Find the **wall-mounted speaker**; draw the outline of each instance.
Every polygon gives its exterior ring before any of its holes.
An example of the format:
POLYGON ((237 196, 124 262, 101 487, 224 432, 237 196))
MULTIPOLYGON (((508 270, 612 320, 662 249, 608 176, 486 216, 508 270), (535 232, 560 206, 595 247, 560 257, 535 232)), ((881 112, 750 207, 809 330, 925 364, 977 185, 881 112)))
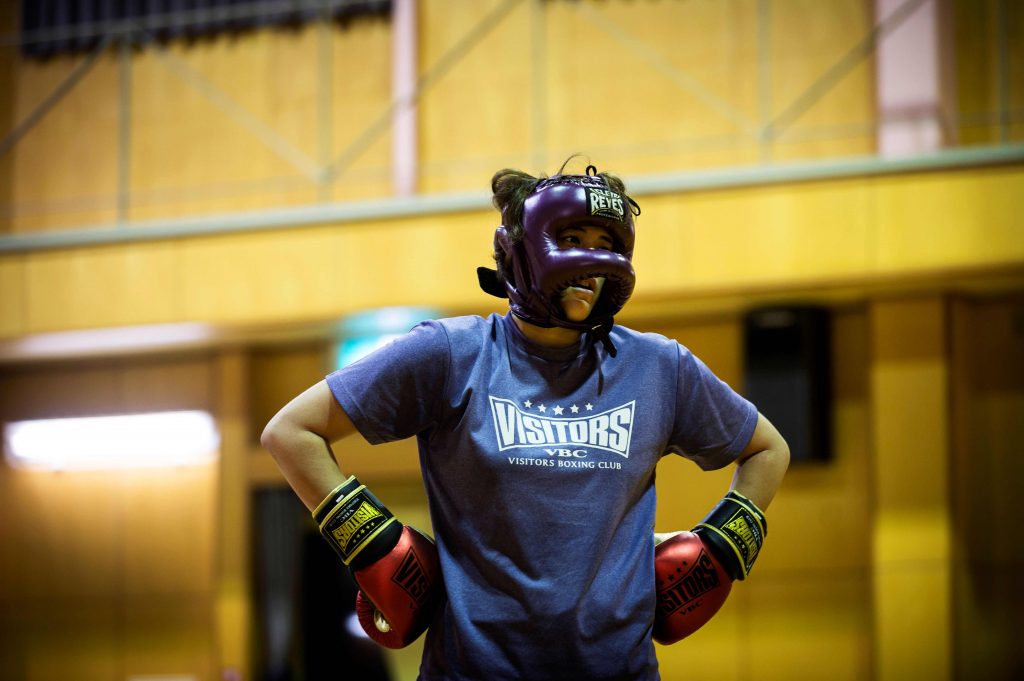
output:
POLYGON ((745 396, 773 423, 789 444, 792 462, 825 461, 831 458, 832 450, 831 434, 830 317, 828 310, 819 307, 791 306, 787 307, 767 307, 751 310, 744 317, 745 396))

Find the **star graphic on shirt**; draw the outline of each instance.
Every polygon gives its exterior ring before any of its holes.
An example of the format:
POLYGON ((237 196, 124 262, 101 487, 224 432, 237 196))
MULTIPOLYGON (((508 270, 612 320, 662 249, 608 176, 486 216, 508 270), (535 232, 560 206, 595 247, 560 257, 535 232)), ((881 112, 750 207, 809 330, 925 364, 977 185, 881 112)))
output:
POLYGON ((570 409, 571 413, 575 414, 579 412, 579 408, 577 405, 573 404, 570 409))
POLYGON ((593 406, 592 404, 588 402, 585 406, 585 407, 587 411, 591 411, 593 410, 593 406))
POLYGON ((555 415, 561 415, 564 409, 560 406, 556 406, 553 411, 555 415))
POLYGON ((542 404, 538 406, 538 411, 542 413, 545 413, 546 411, 546 406, 542 404))
POLYGON ((530 401, 529 399, 524 402, 524 406, 529 409, 532 405, 531 399, 530 401))

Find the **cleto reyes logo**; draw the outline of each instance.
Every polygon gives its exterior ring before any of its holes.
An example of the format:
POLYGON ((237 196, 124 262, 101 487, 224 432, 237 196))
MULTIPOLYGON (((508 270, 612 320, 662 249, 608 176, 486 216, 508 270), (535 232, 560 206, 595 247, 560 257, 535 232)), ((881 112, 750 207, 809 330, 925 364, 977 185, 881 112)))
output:
POLYGON ((588 207, 590 215, 594 215, 608 217, 621 221, 625 218, 625 208, 622 196, 616 192, 597 188, 587 188, 586 192, 587 196, 588 207))
MULTIPOLYGON (((635 414, 635 401, 600 413, 580 418, 565 418, 543 417, 521 410, 515 402, 490 395, 489 399, 495 433, 500 451, 522 447, 538 447, 547 449, 550 455, 553 449, 560 454, 566 451, 571 457, 578 447, 604 450, 628 458, 635 414)), ((581 459, 581 451, 575 455, 581 459)))

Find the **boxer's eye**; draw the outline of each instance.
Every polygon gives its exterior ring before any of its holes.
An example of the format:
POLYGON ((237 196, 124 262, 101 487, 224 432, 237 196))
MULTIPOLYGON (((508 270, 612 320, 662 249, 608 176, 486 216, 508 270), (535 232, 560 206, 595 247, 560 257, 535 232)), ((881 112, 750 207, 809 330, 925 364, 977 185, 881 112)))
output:
POLYGON ((574 227, 565 230, 558 235, 557 243, 560 249, 581 248, 613 251, 615 246, 613 240, 603 228, 593 227, 582 228, 574 227))

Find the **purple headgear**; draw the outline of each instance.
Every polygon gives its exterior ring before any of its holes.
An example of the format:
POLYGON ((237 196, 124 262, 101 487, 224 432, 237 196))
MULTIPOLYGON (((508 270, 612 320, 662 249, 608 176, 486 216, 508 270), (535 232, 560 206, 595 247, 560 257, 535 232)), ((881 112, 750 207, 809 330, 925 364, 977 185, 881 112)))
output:
MULTIPOLYGON (((493 271, 482 268, 478 270, 481 286, 486 293, 509 298, 512 313, 530 323, 543 327, 557 326, 582 331, 596 330, 603 327, 606 335, 614 317, 629 299, 635 285, 635 274, 631 262, 634 244, 633 201, 611 188, 603 176, 588 175, 559 175, 539 181, 533 191, 524 201, 522 213, 523 236, 518 242, 512 242, 504 224, 496 229, 493 248, 507 264, 503 271, 504 289, 497 286, 493 271), (605 277, 605 283, 594 308, 586 320, 577 323, 566 319, 560 300, 565 288, 576 282, 593 277, 605 277), (596 250, 580 248, 560 249, 558 243, 558 234, 568 226, 594 225, 606 228, 613 242, 613 250, 596 250)), ((503 214, 503 223, 508 223, 507 216, 503 214)))

